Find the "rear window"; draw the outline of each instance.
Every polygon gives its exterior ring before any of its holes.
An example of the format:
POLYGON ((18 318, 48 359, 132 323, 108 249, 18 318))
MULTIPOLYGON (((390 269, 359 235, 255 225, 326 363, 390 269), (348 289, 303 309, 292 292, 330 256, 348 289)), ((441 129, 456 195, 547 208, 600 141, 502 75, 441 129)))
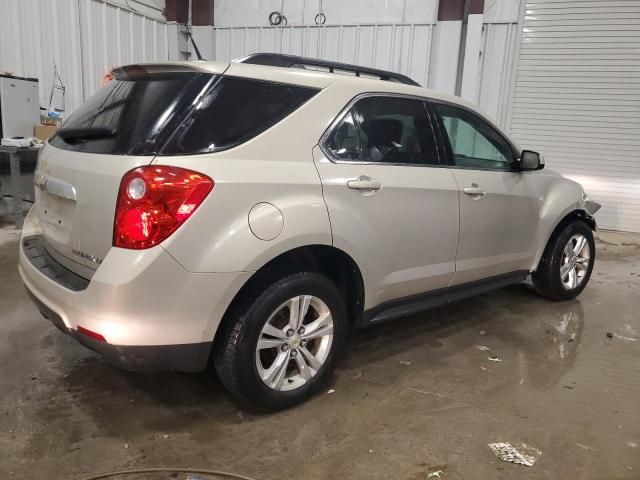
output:
POLYGON ((146 155, 156 153, 161 145, 166 141, 168 132, 175 129, 185 118, 191 103, 199 91, 215 83, 215 76, 193 72, 174 73, 147 75, 119 75, 79 107, 64 123, 61 130, 79 134, 63 138, 59 133, 49 142, 54 146, 70 150, 93 153, 112 154, 146 155))
POLYGON ((264 131, 285 117, 314 95, 319 90, 304 87, 236 77, 227 77, 195 72, 186 72, 143 74, 120 71, 113 80, 76 110, 63 125, 59 133, 49 141, 52 145, 64 149, 92 153, 130 155, 170 155, 203 153, 223 150, 242 143, 264 131))

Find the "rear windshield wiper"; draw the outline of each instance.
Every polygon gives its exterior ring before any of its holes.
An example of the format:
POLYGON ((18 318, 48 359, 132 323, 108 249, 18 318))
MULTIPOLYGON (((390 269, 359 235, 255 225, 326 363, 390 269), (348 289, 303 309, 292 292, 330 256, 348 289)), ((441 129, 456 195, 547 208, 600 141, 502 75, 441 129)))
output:
POLYGON ((62 128, 57 130, 56 134, 66 142, 70 142, 86 140, 90 140, 108 138, 115 136, 117 130, 104 127, 84 127, 82 128, 62 128))

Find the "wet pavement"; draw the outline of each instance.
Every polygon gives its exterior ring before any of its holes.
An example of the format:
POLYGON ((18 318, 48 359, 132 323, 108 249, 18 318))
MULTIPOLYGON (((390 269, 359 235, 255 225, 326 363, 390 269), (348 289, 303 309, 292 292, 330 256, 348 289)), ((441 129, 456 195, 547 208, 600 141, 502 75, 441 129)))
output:
MULTIPOLYGON (((640 479, 640 247, 637 236, 603 235, 592 281, 578 300, 557 304, 540 299, 528 285, 515 286, 404 320, 353 334, 349 352, 324 392, 300 407, 274 415, 256 416, 238 410, 213 374, 134 374, 116 370, 60 332, 43 319, 27 298, 16 270, 17 240, 9 227, 0 231, 0 479, 83 479, 95 473, 138 467, 197 467, 230 471, 259 479, 423 479, 430 478, 459 479, 640 479), (543 451, 533 468, 499 461, 486 444, 496 442, 523 442, 543 451)), ((158 475, 116 478, 187 478, 186 474, 158 475)))

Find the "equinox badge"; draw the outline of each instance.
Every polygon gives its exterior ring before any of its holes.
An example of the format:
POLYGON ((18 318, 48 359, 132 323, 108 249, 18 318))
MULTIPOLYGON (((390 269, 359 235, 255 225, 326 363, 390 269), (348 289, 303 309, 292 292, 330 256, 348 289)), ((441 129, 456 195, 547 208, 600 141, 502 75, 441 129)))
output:
POLYGON ((103 259, 99 257, 88 254, 80 250, 72 249, 72 253, 80 258, 88 260, 95 264, 99 265, 102 263, 103 259))

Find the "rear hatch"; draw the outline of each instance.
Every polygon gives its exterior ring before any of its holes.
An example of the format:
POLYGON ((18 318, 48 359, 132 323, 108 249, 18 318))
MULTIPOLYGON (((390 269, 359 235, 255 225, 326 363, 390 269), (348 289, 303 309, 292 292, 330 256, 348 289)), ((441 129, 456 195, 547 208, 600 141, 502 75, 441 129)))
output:
POLYGON ((113 229, 113 222, 116 200, 121 178, 129 170, 141 165, 150 163, 153 157, 134 157, 128 156, 115 159, 109 155, 70 152, 46 146, 39 156, 39 165, 36 175, 36 194, 35 211, 44 237, 46 248, 54 258, 72 271, 86 278, 90 278, 112 245, 113 229))
POLYGON ((35 179, 36 187, 35 210, 48 252, 67 268, 89 279, 112 247, 114 217, 118 192, 122 176, 129 170, 152 162, 156 155, 169 140, 177 128, 197 105, 199 97, 215 83, 217 77, 227 68, 227 64, 210 64, 195 66, 188 64, 168 65, 136 65, 115 70, 111 81, 74 112, 40 153, 35 179))

